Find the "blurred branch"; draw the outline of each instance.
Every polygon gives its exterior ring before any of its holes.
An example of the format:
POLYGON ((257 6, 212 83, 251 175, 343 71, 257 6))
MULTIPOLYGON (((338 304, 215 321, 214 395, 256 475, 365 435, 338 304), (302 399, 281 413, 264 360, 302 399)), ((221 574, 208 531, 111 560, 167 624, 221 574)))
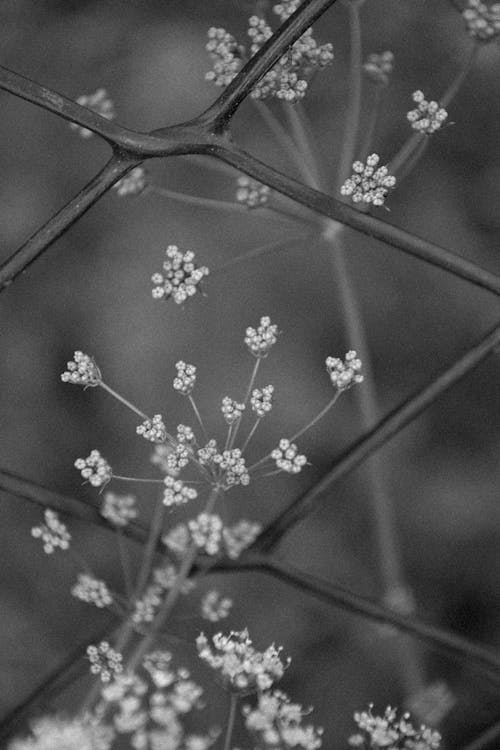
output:
POLYGON ((483 732, 474 740, 462 748, 462 750, 494 750, 499 747, 496 741, 500 739, 500 721, 497 721, 496 723, 483 732), (492 745, 493 741, 495 741, 495 745, 492 745))
POLYGON ((402 615, 369 599, 301 571, 286 562, 267 555, 257 555, 247 554, 235 561, 223 560, 212 568, 212 572, 228 572, 259 571, 276 577, 289 585, 326 603, 383 624, 392 626, 419 639, 435 650, 452 658, 457 659, 478 670, 496 684, 500 686, 500 657, 493 652, 466 639, 437 627, 424 623, 413 617, 402 615))
POLYGON ((252 545, 252 549, 263 552, 267 552, 274 548, 288 531, 315 509, 315 504, 319 496, 325 492, 330 486, 355 469, 375 451, 381 447, 410 423, 437 398, 485 359, 500 342, 500 323, 476 345, 428 385, 394 409, 387 415, 371 430, 365 434, 355 443, 347 448, 321 480, 304 494, 296 499, 269 524, 252 545))

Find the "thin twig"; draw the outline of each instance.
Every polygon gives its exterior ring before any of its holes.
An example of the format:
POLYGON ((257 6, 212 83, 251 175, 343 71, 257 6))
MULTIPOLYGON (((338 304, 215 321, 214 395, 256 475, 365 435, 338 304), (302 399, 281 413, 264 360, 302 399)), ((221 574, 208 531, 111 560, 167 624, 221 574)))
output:
POLYGON ((462 748, 462 750, 495 750, 498 746, 497 740, 500 738, 500 721, 498 721, 483 732, 474 740, 462 748), (495 741, 495 745, 491 744, 495 741))

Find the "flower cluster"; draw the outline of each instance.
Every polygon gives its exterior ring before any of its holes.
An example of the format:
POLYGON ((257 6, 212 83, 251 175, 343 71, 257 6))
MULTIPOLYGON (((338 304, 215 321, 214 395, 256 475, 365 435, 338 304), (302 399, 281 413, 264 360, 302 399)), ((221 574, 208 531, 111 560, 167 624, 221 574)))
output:
POLYGON ((373 53, 368 56, 363 66, 363 69, 366 75, 372 82, 382 86, 387 86, 393 70, 394 54, 390 51, 385 51, 381 53, 373 53))
POLYGON ((271 384, 260 389, 257 388, 253 390, 250 401, 252 410, 259 419, 267 415, 272 409, 272 401, 274 392, 274 388, 271 384))
POLYGON ((110 523, 119 528, 126 526, 129 522, 137 517, 136 500, 134 496, 130 495, 118 495, 111 492, 105 493, 101 509, 101 515, 109 521, 110 523))
POLYGON ((90 644, 87 648, 87 657, 91 665, 90 670, 92 674, 99 674, 102 682, 106 683, 110 681, 113 676, 122 672, 123 668, 122 662, 123 658, 121 654, 113 649, 107 641, 102 641, 96 646, 90 644))
POLYGON ((100 371, 95 362, 90 356, 80 351, 75 351, 73 359, 67 363, 67 370, 61 374, 61 380, 64 382, 80 385, 87 387, 97 387, 102 381, 102 377, 100 371))
MULTIPOLYGON (((330 43, 319 45, 314 38, 312 29, 308 28, 294 44, 290 46, 270 71, 266 73, 251 91, 251 96, 257 99, 278 98, 294 104, 304 97, 308 87, 308 80, 314 71, 325 67, 333 61, 333 49, 330 43)), ((206 48, 212 60, 212 70, 206 74, 206 79, 224 88, 232 81, 249 57, 253 57, 273 34, 272 29, 263 18, 254 15, 249 18, 248 34, 251 43, 248 55, 244 46, 240 45, 234 37, 224 29, 212 27, 208 32, 208 41, 206 48)), ((282 24, 299 6, 299 0, 290 0, 273 5, 273 11, 282 24)))
POLYGON ((172 297, 177 304, 183 303, 191 296, 195 294, 203 278, 209 274, 209 270, 206 266, 197 267, 194 262, 195 254, 191 251, 182 252, 176 245, 169 245, 166 250, 166 259, 163 264, 163 273, 153 273, 152 280, 154 286, 152 293, 153 299, 168 299, 172 297))
POLYGON ((147 184, 146 170, 141 166, 137 166, 115 184, 114 188, 120 197, 135 195, 139 195, 145 188, 147 184))
POLYGON ((201 613, 203 618, 211 622, 216 622, 229 616, 230 611, 233 605, 233 601, 227 597, 222 597, 218 591, 214 590, 210 590, 204 596, 201 603, 201 613))
POLYGON ((223 530, 223 539, 228 557, 232 559, 237 559, 243 551, 253 543, 262 529, 261 524, 242 519, 231 527, 225 527, 223 530))
POLYGON ((164 479, 165 488, 164 492, 163 501, 164 505, 169 506, 177 506, 185 504, 191 500, 195 500, 198 494, 196 490, 185 485, 183 481, 168 474, 164 479))
POLYGON ((291 442, 287 439, 284 438, 279 441, 279 446, 271 452, 271 457, 276 463, 277 468, 291 474, 295 474, 300 472, 302 468, 307 462, 306 456, 298 453, 297 445, 291 442))
POLYGON ((174 379, 172 387, 183 395, 189 395, 192 391, 196 382, 196 373, 197 369, 193 364, 188 364, 181 360, 176 363, 175 366, 177 371, 177 375, 174 379))
POLYGON ((243 175, 237 178, 236 202, 243 204, 248 208, 252 209, 263 206, 268 203, 270 192, 271 192, 269 187, 245 175, 243 175))
POLYGON ((222 478, 225 489, 240 484, 245 486, 249 484, 250 480, 250 476, 246 467, 245 460, 240 449, 230 449, 222 452, 222 454, 218 453, 213 457, 214 464, 218 465, 222 473, 222 478))
POLYGON ((301 705, 292 703, 284 692, 276 690, 259 694, 257 706, 253 708, 247 705, 243 708, 246 728, 260 739, 264 747, 289 748, 303 748, 303 750, 316 750, 322 746, 322 728, 317 729, 312 725, 302 725, 302 718, 310 711, 304 711, 301 705))
POLYGON ((243 412, 245 409, 245 404, 237 402, 229 397, 225 396, 222 401, 221 411, 225 420, 227 424, 231 425, 238 421, 242 416, 243 412))
POLYGON ((351 197, 353 202, 357 203, 361 202, 378 206, 383 205, 390 189, 394 188, 396 182, 396 178, 389 174, 387 166, 377 167, 380 158, 377 154, 373 154, 367 157, 366 165, 359 161, 355 161, 352 166, 353 174, 343 184, 340 190, 342 195, 351 197))
MULTIPOLYGON (((147 586, 142 596, 134 602, 134 611, 132 615, 132 621, 137 624, 152 622, 163 600, 163 594, 173 588, 177 581, 177 573, 174 565, 168 565, 156 568, 153 572, 153 582, 147 586)), ((182 585, 180 589, 181 593, 186 594, 190 592, 194 585, 191 581, 187 580, 182 585)))
POLYGON ((172 476, 177 476, 179 472, 178 470, 170 468, 168 462, 169 456, 176 451, 172 444, 166 443, 168 444, 156 444, 150 458, 151 463, 156 466, 162 474, 169 474, 172 476))
POLYGON ((112 477, 112 470, 107 461, 103 458, 98 450, 93 450, 86 459, 78 458, 73 465, 80 471, 82 477, 94 487, 99 487, 104 485, 110 481, 112 477))
POLYGON ((364 378, 361 372, 362 368, 362 362, 358 357, 356 351, 352 350, 346 353, 344 361, 339 358, 330 356, 325 360, 326 368, 333 386, 339 391, 344 391, 356 384, 363 382, 364 378))
POLYGON ((280 655, 282 649, 272 645, 262 652, 257 651, 253 646, 247 629, 240 631, 232 631, 226 636, 221 633, 214 635, 212 639, 213 648, 202 632, 196 640, 199 656, 213 669, 218 672, 223 679, 232 689, 246 693, 268 690, 276 680, 280 680, 291 659, 282 662, 280 655))
POLYGON ((77 583, 71 588, 71 594, 82 601, 93 604, 98 608, 104 608, 110 606, 113 602, 112 596, 105 582, 87 574, 78 574, 77 583))
POLYGON ((417 90, 412 95, 412 99, 419 106, 407 113, 407 118, 410 123, 412 128, 418 132, 429 135, 439 130, 448 117, 448 113, 445 109, 440 107, 439 103, 435 101, 426 101, 423 91, 417 90))
MULTIPOLYGON (((77 98, 76 103, 95 112, 99 115, 109 120, 113 120, 116 116, 114 105, 113 101, 109 97, 105 88, 98 88, 93 94, 83 95, 77 98)), ((93 135, 92 131, 75 123, 70 123, 70 128, 78 132, 81 137, 88 139, 93 135)))
POLYGON ((257 357, 263 357, 267 356, 270 350, 277 340, 278 328, 276 324, 272 324, 269 316, 263 316, 260 320, 260 324, 256 329, 252 327, 247 327, 244 341, 250 352, 257 357))
POLYGON ((149 441, 156 443, 164 443, 167 438, 167 431, 161 414, 157 414, 152 417, 154 418, 144 420, 136 429, 136 433, 149 441))
POLYGON ((94 721, 86 717, 66 718, 59 716, 47 716, 36 719, 30 726, 31 733, 28 737, 16 739, 8 746, 9 750, 66 750, 70 748, 81 750, 110 750, 114 737, 114 732, 112 728, 100 722, 94 721))
POLYGON ((467 32, 475 39, 482 42, 488 42, 500 35, 500 3, 494 3, 489 6, 481 0, 468 0, 467 6, 463 11, 462 16, 466 26, 467 32))
POLYGON ((221 519, 218 515, 206 513, 200 513, 198 517, 189 521, 188 526, 192 540, 196 547, 210 555, 216 555, 219 551, 222 534, 223 524, 221 519))
POLYGON ((60 521, 57 513, 50 509, 46 509, 44 513, 45 524, 31 528, 31 533, 34 538, 38 538, 42 539, 44 552, 51 555, 57 547, 62 550, 68 550, 71 536, 65 524, 60 521))
POLYGON ((214 514, 201 513, 197 518, 189 521, 187 525, 180 523, 162 537, 162 541, 169 550, 179 556, 184 556, 191 542, 208 555, 216 555, 220 553, 222 544, 227 555, 232 559, 236 559, 256 539, 262 528, 261 524, 242 519, 232 526, 224 527, 221 518, 214 514))
POLYGON ((358 712, 354 713, 354 719, 361 732, 350 737, 349 742, 350 746, 367 750, 374 748, 401 748, 401 750, 439 750, 441 738, 440 734, 424 726, 416 730, 411 723, 409 713, 402 714, 401 718, 397 718, 397 711, 389 706, 386 709, 383 716, 374 716, 372 712, 374 706, 370 704, 368 712, 358 712))

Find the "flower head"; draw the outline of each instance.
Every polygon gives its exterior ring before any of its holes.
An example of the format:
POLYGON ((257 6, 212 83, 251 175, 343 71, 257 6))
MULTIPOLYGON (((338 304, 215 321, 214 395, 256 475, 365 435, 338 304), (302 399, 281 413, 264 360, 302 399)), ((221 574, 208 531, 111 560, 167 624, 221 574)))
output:
POLYGON ((214 590, 210 590, 204 596, 201 603, 201 613, 203 618, 211 622, 216 622, 229 616, 230 610, 233 605, 233 601, 227 597, 222 597, 218 591, 214 590))
POLYGON ((105 582, 87 574, 79 574, 76 584, 72 587, 71 591, 72 595, 84 602, 93 604, 98 608, 104 608, 109 606, 113 603, 113 599, 109 590, 105 582))
POLYGON ((407 118, 410 123, 412 128, 418 132, 429 135, 437 131, 441 127, 448 117, 447 111, 439 106, 438 102, 426 100, 422 91, 418 90, 412 94, 412 99, 419 106, 407 113, 407 118))
POLYGON ((187 550, 191 539, 188 527, 184 524, 179 524, 162 536, 162 541, 165 546, 175 554, 179 556, 183 556, 187 550))
POLYGON ((87 648, 87 656, 91 665, 90 670, 92 674, 99 674, 102 682, 109 682, 113 676, 122 672, 123 670, 122 662, 123 658, 121 654, 113 649, 107 641, 102 641, 96 646, 90 644, 87 648))
POLYGON ((277 468, 291 474, 299 473, 303 467, 307 462, 306 456, 298 453, 298 449, 296 444, 290 442, 290 440, 284 438, 279 441, 279 446, 271 452, 271 457, 276 463, 277 468))
POLYGON ((301 748, 305 750, 317 750, 322 744, 322 729, 309 724, 304 726, 301 719, 310 711, 304 711, 301 705, 292 703, 284 692, 276 690, 271 692, 264 692, 259 695, 257 705, 254 709, 247 705, 243 709, 246 728, 262 740, 262 744, 267 747, 292 748, 301 748))
POLYGON ((28 737, 16 739, 8 745, 9 750, 64 750, 73 749, 84 750, 110 750, 114 736, 114 732, 112 728, 103 723, 94 721, 87 717, 67 718, 60 716, 46 716, 35 720, 31 725, 30 729, 31 733, 28 737))
POLYGON ((245 461, 240 449, 229 449, 217 454, 213 458, 213 463, 219 466, 222 473, 223 482, 226 489, 233 486, 241 484, 245 486, 249 484, 250 480, 250 476, 246 467, 245 461))
POLYGON ((236 202, 246 205, 250 209, 260 207, 268 203, 270 192, 271 192, 269 187, 245 175, 241 175, 237 180, 236 202))
POLYGON ((243 412, 245 409, 245 403, 239 403, 227 396, 225 396, 222 401, 221 411, 225 420, 228 425, 231 425, 238 421, 242 416, 243 412))
POLYGON ((237 559, 243 551, 253 543, 262 529, 261 524, 242 519, 231 527, 225 527, 223 530, 223 539, 227 554, 232 559, 237 559))
POLYGON ((120 197, 135 195, 139 195, 146 187, 147 183, 146 170, 141 166, 137 166, 115 184, 114 188, 120 197))
POLYGON ((339 391, 343 391, 348 389, 354 385, 363 382, 364 378, 361 372, 362 368, 362 362, 358 357, 356 351, 352 350, 346 353, 344 361, 339 358, 328 356, 325 362, 327 371, 330 377, 332 385, 339 391))
POLYGON ((245 52, 244 47, 238 44, 235 38, 223 28, 211 27, 208 31, 208 41, 206 47, 212 61, 213 68, 205 74, 205 79, 220 87, 226 87, 230 83, 240 70, 244 63, 243 57, 245 52))
POLYGON ((172 297, 177 304, 183 303, 191 296, 195 294, 203 278, 209 274, 209 269, 205 266, 197 267, 194 262, 195 253, 189 251, 183 252, 175 245, 169 245, 166 250, 166 259, 163 264, 163 273, 156 273, 152 276, 153 288, 152 293, 153 299, 168 299, 172 297))
MULTIPOLYGON (((78 96, 76 103, 95 112, 99 115, 109 120, 113 120, 116 116, 113 102, 109 97, 105 88, 99 88, 92 94, 78 96)), ((70 123, 70 128, 77 131, 80 136, 84 138, 89 138, 94 134, 90 130, 81 126, 76 123, 70 123)))
POLYGON ((253 646, 247 630, 239 631, 232 631, 226 636, 220 633, 213 636, 211 646, 203 632, 198 636, 196 643, 200 658, 221 675, 225 682, 229 684, 235 690, 247 693, 257 690, 268 690, 276 680, 280 679, 289 663, 289 659, 283 662, 280 655, 282 649, 272 645, 262 652, 257 651, 253 646))
POLYGON ((272 401, 274 392, 274 388, 271 384, 260 389, 257 388, 252 391, 250 402, 252 410, 259 419, 267 415, 272 409, 272 401))
POLYGON ((394 54, 390 51, 385 51, 381 53, 373 53, 368 56, 366 61, 363 66, 363 69, 367 77, 373 82, 384 87, 388 85, 390 76, 392 72, 393 68, 394 54))
POLYGON ((112 477, 112 470, 107 461, 103 458, 98 450, 93 450, 86 459, 78 458, 73 465, 80 471, 82 477, 95 487, 99 487, 108 483, 112 477))
POLYGON ((366 165, 359 161, 355 161, 352 166, 353 170, 353 174, 343 184, 340 190, 341 194, 345 196, 350 196, 354 203, 362 202, 379 206, 383 205, 386 197, 390 189, 394 187, 396 183, 396 178, 389 174, 387 166, 377 167, 380 158, 377 154, 373 154, 367 157, 366 165))
POLYGON ((192 540, 197 547, 209 555, 215 555, 219 552, 222 535, 223 524, 221 519, 218 515, 206 513, 200 513, 197 518, 189 521, 188 526, 192 540))
POLYGON ((488 42, 500 35, 500 3, 494 3, 489 6, 481 0, 467 0, 467 7, 463 10, 462 15, 465 23, 466 29, 470 36, 481 42, 488 42))
POLYGON ((404 750, 439 750, 441 738, 440 734, 422 725, 419 729, 415 729, 409 720, 411 714, 405 713, 398 718, 396 710, 388 706, 382 716, 374 716, 372 712, 373 706, 371 703, 367 712, 356 712, 353 717, 361 732, 349 738, 349 744, 353 747, 357 747, 368 750, 372 748, 404 748, 404 750))
POLYGON ((130 495, 118 495, 108 491, 104 496, 101 508, 101 515, 109 521, 113 525, 120 528, 126 526, 129 522, 137 517, 136 500, 134 496, 130 495))
POLYGON ((277 340, 278 328, 276 324, 272 324, 269 316, 265 316, 260 319, 260 325, 255 329, 252 327, 247 327, 244 341, 252 354, 257 357, 263 357, 267 356, 270 350, 277 340))
POLYGON ((161 414, 157 414, 152 417, 154 418, 144 420, 136 429, 136 433, 149 441, 156 443, 164 443, 167 438, 167 431, 161 414))
POLYGON ((67 529, 66 525, 60 521, 58 514, 54 511, 50 509, 46 509, 44 513, 45 524, 31 528, 31 533, 34 538, 38 538, 42 539, 44 552, 51 555, 57 547, 62 550, 67 550, 71 539, 71 535, 67 529))
POLYGON ((196 490, 187 486, 183 481, 174 477, 167 475, 164 480, 165 487, 163 501, 164 505, 169 506, 177 506, 185 504, 191 500, 196 499, 198 494, 196 490))
POLYGON ((183 361, 178 361, 175 365, 177 371, 177 375, 174 379, 173 384, 173 388, 183 395, 189 395, 192 391, 196 382, 196 368, 193 364, 188 364, 183 361))
POLYGON ((61 380, 64 382, 80 385, 87 387, 97 387, 102 381, 101 373, 94 360, 88 355, 80 351, 75 350, 73 360, 67 362, 67 370, 61 374, 61 380))

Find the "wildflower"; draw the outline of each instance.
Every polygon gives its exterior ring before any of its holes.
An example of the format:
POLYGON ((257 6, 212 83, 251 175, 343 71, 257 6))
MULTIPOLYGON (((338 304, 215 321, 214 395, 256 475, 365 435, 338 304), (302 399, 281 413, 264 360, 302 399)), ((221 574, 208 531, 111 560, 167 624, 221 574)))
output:
POLYGON ((245 409, 245 403, 239 403, 227 396, 223 398, 221 410, 225 420, 227 424, 231 425, 240 419, 245 409))
MULTIPOLYGON (((104 88, 98 88, 93 94, 83 95, 77 98, 76 102, 80 105, 92 110, 102 117, 112 121, 116 116, 113 102, 112 101, 104 88)), ((71 129, 76 130, 81 137, 86 138, 90 138, 93 134, 93 132, 75 123, 70 123, 71 129)))
POLYGON ((467 7, 463 10, 462 14, 468 34, 475 39, 482 42, 488 42, 500 35, 500 3, 494 3, 489 6, 480 0, 468 0, 467 7))
POLYGON ((183 556, 189 547, 190 538, 189 530, 185 524, 179 524, 161 538, 164 545, 174 553, 180 556, 183 556))
POLYGON ((260 389, 257 388, 253 390, 250 401, 252 410, 258 418, 262 418, 270 412, 272 408, 272 401, 274 390, 274 388, 271 384, 260 389))
POLYGON ((164 443, 167 438, 167 431, 161 415, 157 414, 152 417, 154 418, 144 420, 141 425, 137 426, 136 431, 137 434, 142 436, 147 440, 157 443, 164 443))
POLYGON ((200 463, 205 466, 214 463, 215 456, 219 455, 217 444, 215 440, 211 439, 204 447, 200 448, 197 452, 198 459, 200 463))
POLYGON ((276 690, 259 694, 257 706, 253 709, 247 705, 243 707, 246 728, 260 738, 263 745, 267 747, 294 748, 299 747, 305 750, 317 750, 322 744, 321 736, 323 731, 321 728, 316 729, 313 725, 302 726, 302 718, 309 712, 303 710, 302 705, 292 703, 284 692, 276 690))
POLYGON ((196 380, 196 367, 191 364, 187 364, 183 361, 178 361, 175 366, 177 371, 177 375, 173 382, 173 388, 183 395, 189 395, 193 390, 196 380))
POLYGON ((197 267, 194 262, 195 253, 189 251, 183 252, 175 245, 169 245, 166 250, 166 259, 163 264, 164 273, 156 273, 152 276, 153 288, 152 293, 153 299, 167 299, 172 297, 177 304, 185 302, 187 298, 195 294, 199 285, 205 276, 209 275, 209 269, 205 266, 197 267))
POLYGON ((206 80, 213 82, 216 86, 225 87, 230 83, 237 74, 243 65, 243 56, 245 51, 243 47, 237 43, 236 39, 223 28, 210 27, 208 31, 208 41, 206 48, 213 62, 213 69, 205 74, 206 80))
POLYGON ((134 610, 132 614, 132 621, 137 624, 144 623, 144 622, 148 623, 153 621, 157 611, 162 601, 162 587, 158 584, 151 584, 145 589, 141 598, 137 599, 134 603, 134 610))
POLYGON ((241 453, 241 449, 224 450, 222 454, 216 454, 213 459, 213 462, 220 467, 223 472, 223 478, 226 489, 232 486, 241 484, 245 486, 249 484, 250 480, 250 476, 246 467, 245 460, 241 453))
POLYGON ((268 690, 274 682, 282 677, 290 659, 285 662, 281 660, 280 654, 282 649, 271 645, 263 652, 259 652, 253 646, 247 629, 240 631, 232 631, 226 636, 220 632, 212 637, 213 648, 209 643, 205 635, 201 633, 196 640, 199 657, 215 670, 219 672, 225 682, 238 691, 251 692, 257 690, 268 690))
POLYGON ((132 195, 139 195, 145 188, 147 183, 146 172, 144 168, 140 166, 137 166, 115 184, 113 188, 120 197, 132 195))
POLYGON ((406 750, 439 750, 441 738, 440 734, 429 729, 423 725, 419 729, 415 729, 409 720, 411 714, 405 713, 398 719, 396 710, 388 706, 385 711, 383 716, 372 716, 373 704, 370 704, 368 712, 356 712, 353 717, 361 732, 349 738, 349 744, 353 747, 359 747, 367 750, 371 748, 400 747, 406 750))
POLYGON ((38 538, 42 539, 44 552, 51 555, 57 547, 63 550, 68 550, 71 536, 65 524, 60 521, 57 512, 47 508, 44 513, 45 524, 31 528, 31 533, 34 538, 38 538))
POLYGON ((104 485, 110 481, 112 477, 112 470, 107 461, 103 458, 98 450, 92 450, 89 456, 85 459, 79 458, 75 461, 74 465, 80 472, 82 477, 95 487, 99 487, 104 485))
POLYGON ((169 506, 175 505, 176 506, 182 505, 186 503, 190 500, 195 500, 198 494, 196 490, 185 485, 183 481, 169 475, 164 478, 165 487, 163 501, 164 505, 169 506))
POLYGON ((363 382, 364 378, 361 373, 362 363, 358 357, 356 351, 352 350, 346 353, 344 361, 339 358, 328 356, 325 362, 327 371, 330 377, 331 383, 339 391, 343 391, 348 389, 354 385, 363 382))
POLYGON ((203 618, 211 622, 217 622, 222 619, 224 619, 228 616, 233 605, 233 600, 227 597, 222 597, 219 592, 215 590, 211 590, 206 593, 201 602, 201 613, 203 618))
POLYGON ((162 689, 172 684, 176 678, 176 674, 171 665, 172 658, 172 654, 167 651, 157 650, 148 654, 144 658, 143 665, 145 669, 150 675, 152 680, 156 687, 162 689))
MULTIPOLYGON (((178 576, 176 569, 173 565, 160 566, 153 571, 153 576, 155 583, 165 590, 170 590, 177 584, 178 576)), ((186 594, 190 592, 195 586, 194 582, 190 580, 185 580, 180 589, 181 593, 186 594)))
POLYGON ((177 441, 183 444, 188 443, 195 443, 195 437, 192 428, 186 425, 180 424, 177 428, 177 441))
POLYGON ((439 104, 435 101, 427 101, 422 91, 418 90, 412 94, 412 99, 419 106, 407 113, 407 118, 411 124, 411 127, 418 132, 429 135, 435 132, 439 129, 448 117, 448 113, 444 108, 440 108, 439 104))
POLYGON ((117 527, 125 527, 129 522, 137 517, 136 500, 134 496, 130 495, 119 495, 109 492, 105 493, 101 509, 101 515, 105 518, 112 524, 117 527))
POLYGON ((104 608, 109 606, 113 603, 113 599, 109 590, 105 582, 87 574, 78 574, 77 583, 71 588, 71 594, 82 601, 93 604, 98 608, 104 608))
POLYGON ((366 61, 363 66, 363 69, 368 78, 373 82, 384 87, 388 85, 390 76, 392 72, 393 68, 394 54, 390 51, 385 51, 381 53, 373 53, 368 56, 366 61))
POLYGON ((307 459, 305 455, 298 454, 298 449, 296 444, 292 443, 287 439, 284 438, 280 440, 278 448, 274 449, 271 453, 271 457, 276 463, 277 468, 291 474, 299 473, 304 465, 307 463, 307 459))
POLYGON ((80 351, 75 351, 72 361, 67 362, 67 370, 61 374, 61 380, 64 382, 81 385, 88 387, 97 387, 102 381, 101 373, 94 360, 88 355, 80 351))
POLYGON ((66 718, 59 716, 46 716, 37 719, 32 723, 30 729, 31 733, 28 737, 15 739, 9 746, 9 750, 66 750, 70 749, 87 750, 110 750, 114 737, 114 730, 101 722, 97 722, 88 717, 66 718))
POLYGON ((152 464, 157 466, 162 473, 177 476, 179 472, 179 469, 171 468, 168 462, 169 456, 175 452, 175 448, 170 444, 156 444, 150 459, 152 464))
POLYGON ((247 327, 244 341, 252 354, 257 357, 263 357, 267 356, 270 350, 277 340, 278 328, 276 324, 272 324, 269 317, 265 316, 260 319, 260 325, 255 329, 251 327, 247 327))
POLYGON ((223 538, 227 554, 232 559, 236 559, 240 556, 241 552, 253 543, 262 529, 262 524, 254 523, 243 519, 231 527, 225 527, 223 530, 223 538))
POLYGON ((354 203, 362 202, 379 206, 383 205, 386 197, 390 189, 394 187, 396 183, 396 178, 389 174, 387 166, 377 167, 380 158, 377 154, 373 154, 367 157, 366 165, 359 161, 355 161, 352 166, 353 170, 353 174, 343 184, 340 190, 341 194, 345 196, 351 196, 354 203))
POLYGON ((215 555, 219 552, 223 526, 222 521, 218 515, 205 513, 200 513, 197 518, 189 521, 188 526, 192 540, 196 546, 204 551, 209 555, 215 555))
POLYGON ((236 202, 246 205, 250 209, 256 208, 264 205, 268 203, 270 192, 271 192, 269 187, 245 175, 241 175, 237 180, 236 202))
POLYGON ((102 682, 106 683, 110 681, 111 677, 123 671, 122 660, 123 658, 121 654, 113 649, 107 641, 101 641, 97 646, 91 645, 87 647, 87 657, 91 664, 90 670, 92 674, 99 674, 102 682))

